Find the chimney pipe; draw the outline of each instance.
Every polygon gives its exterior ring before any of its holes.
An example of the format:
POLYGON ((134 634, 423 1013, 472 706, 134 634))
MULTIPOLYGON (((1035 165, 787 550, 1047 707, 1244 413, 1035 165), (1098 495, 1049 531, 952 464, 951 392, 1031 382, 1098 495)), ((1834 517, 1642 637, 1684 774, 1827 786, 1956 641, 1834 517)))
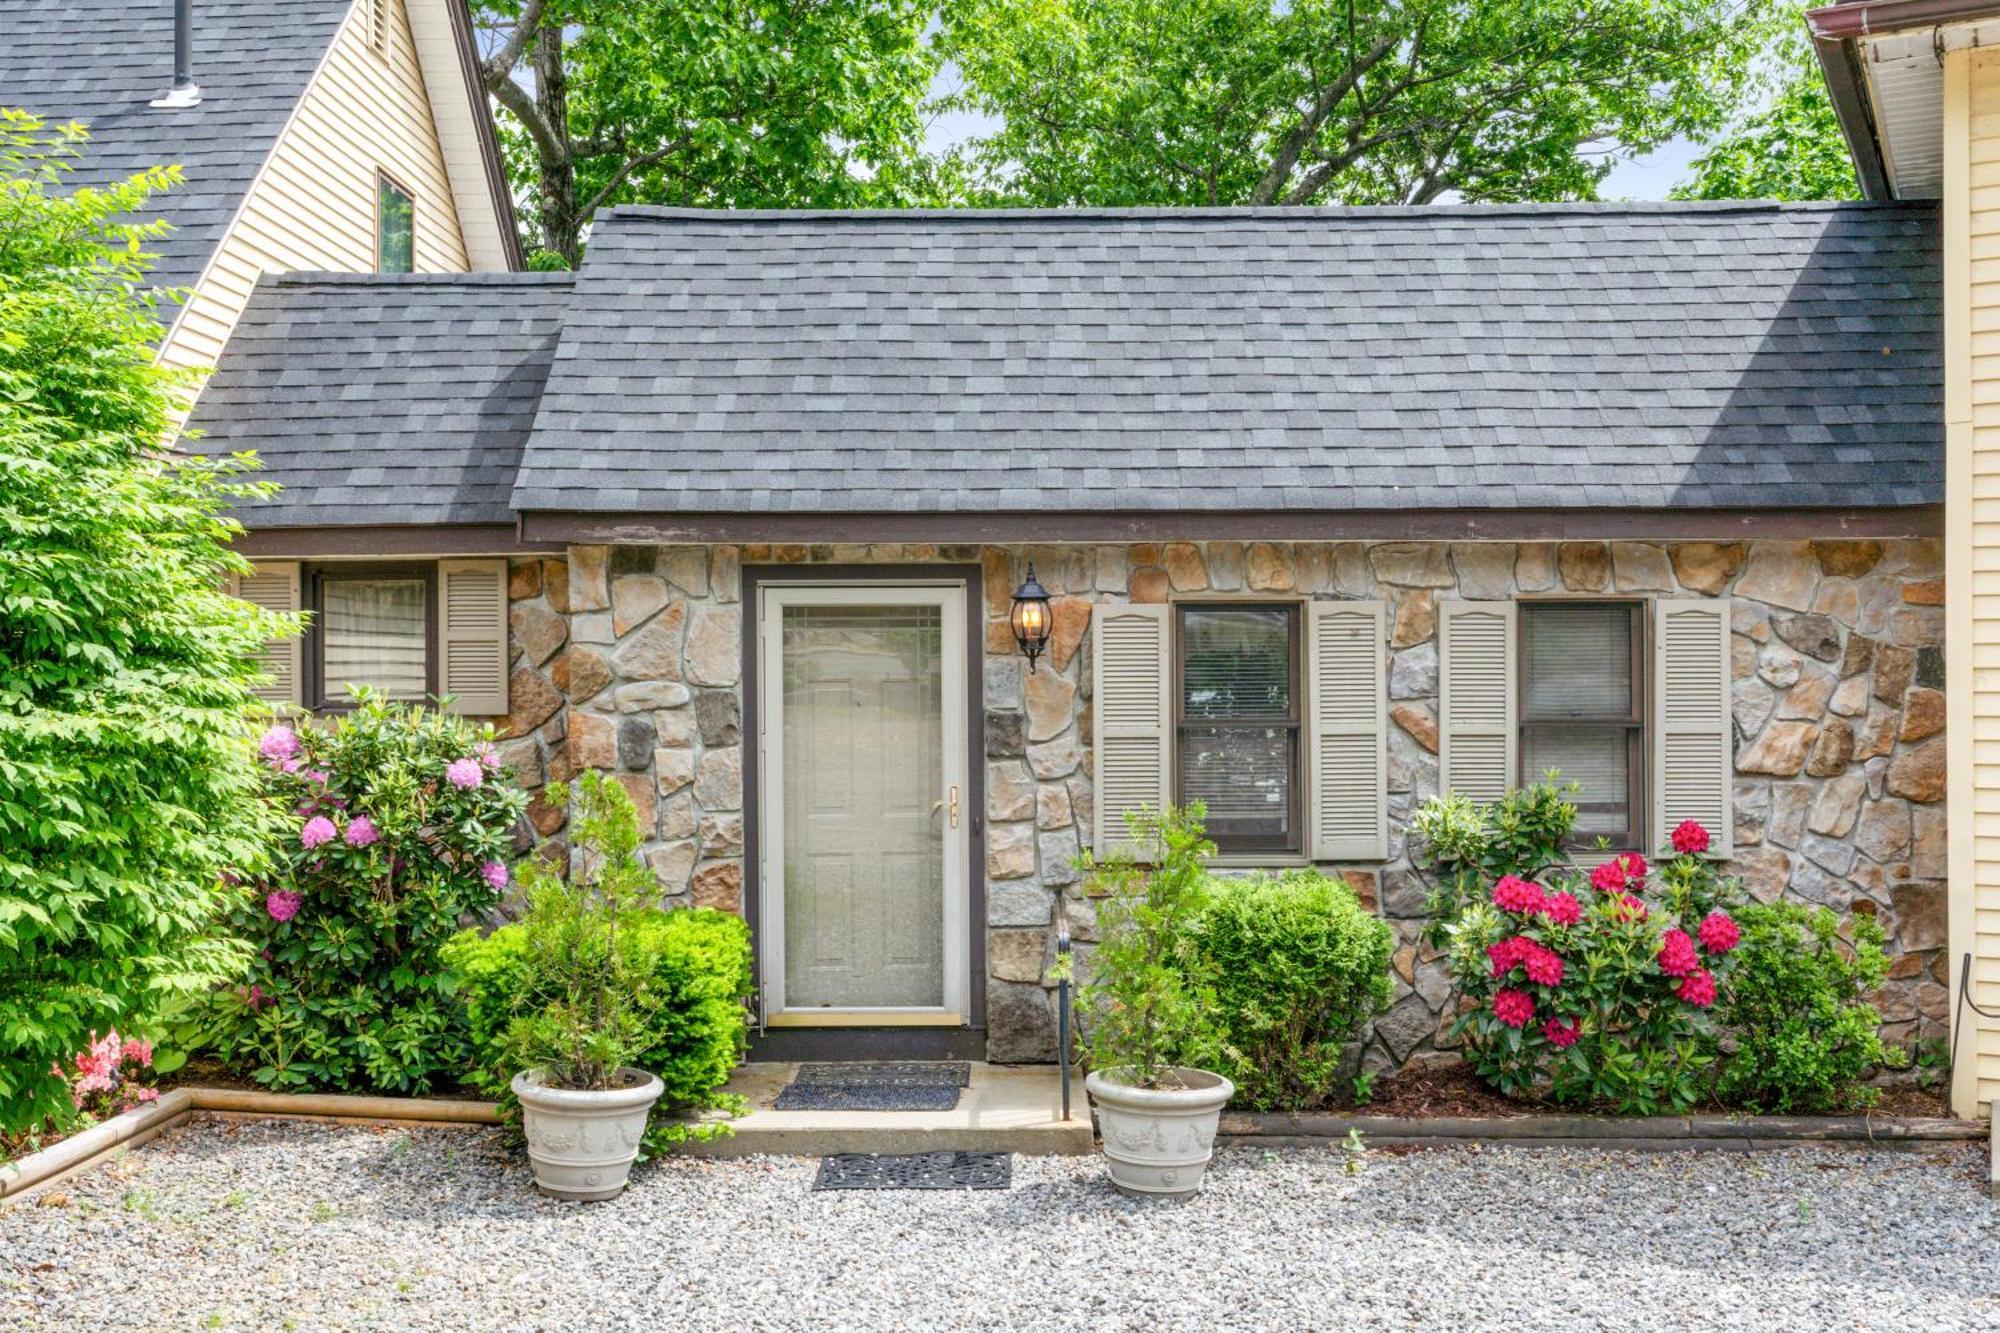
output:
POLYGON ((172 86, 149 103, 153 108, 174 109, 193 107, 202 101, 202 91, 192 75, 192 0, 174 0, 174 68, 172 86))

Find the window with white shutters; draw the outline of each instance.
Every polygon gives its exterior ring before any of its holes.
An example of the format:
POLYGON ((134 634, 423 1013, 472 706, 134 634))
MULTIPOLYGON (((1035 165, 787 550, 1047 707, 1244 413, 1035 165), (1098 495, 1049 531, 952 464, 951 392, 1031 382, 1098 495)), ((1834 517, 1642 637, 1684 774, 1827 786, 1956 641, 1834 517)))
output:
POLYGON ((1710 832, 1712 853, 1722 856, 1733 854, 1732 727, 1730 704, 1730 603, 1728 599, 1662 599, 1655 606, 1654 691, 1656 717, 1654 733, 1652 825, 1648 833, 1657 850, 1679 824, 1692 818, 1710 832))
POLYGON ((450 559, 439 562, 440 617, 439 685, 452 711, 473 716, 496 716, 508 712, 508 645, 507 562, 503 559, 450 559))
MULTIPOLYGON (((296 561, 260 562, 252 573, 233 577, 230 590, 236 596, 266 610, 291 613, 301 610, 301 567, 296 561)), ((260 656, 269 680, 254 690, 259 697, 279 707, 300 705, 303 699, 301 642, 297 635, 269 642, 260 656)))
POLYGON ((1385 605, 1381 601, 1311 602, 1307 633, 1307 675, 1310 691, 1309 758, 1313 858, 1320 860, 1380 860, 1387 856, 1385 605))
POLYGON ((1300 605, 1278 602, 1236 604, 1191 602, 1175 607, 1175 801, 1182 806, 1199 802, 1205 809, 1205 831, 1221 852, 1281 851, 1297 853, 1303 849, 1299 787, 1301 766, 1300 605))
POLYGON ((1512 601, 1476 601, 1447 599, 1439 607, 1440 783, 1443 791, 1460 793, 1480 803, 1498 800, 1516 781, 1515 643, 1517 607, 1512 601))
POLYGON ((1162 809, 1169 800, 1170 673, 1168 608, 1163 605, 1095 606, 1092 631, 1094 707, 1094 846, 1100 854, 1122 850, 1143 856, 1147 850, 1132 843, 1127 815, 1162 809))
POLYGON ((1577 841, 1591 847, 1604 837, 1614 848, 1640 848, 1645 746, 1644 603, 1550 600, 1522 602, 1518 609, 1519 665, 1519 784, 1542 782, 1552 771, 1563 784, 1576 783, 1577 841))

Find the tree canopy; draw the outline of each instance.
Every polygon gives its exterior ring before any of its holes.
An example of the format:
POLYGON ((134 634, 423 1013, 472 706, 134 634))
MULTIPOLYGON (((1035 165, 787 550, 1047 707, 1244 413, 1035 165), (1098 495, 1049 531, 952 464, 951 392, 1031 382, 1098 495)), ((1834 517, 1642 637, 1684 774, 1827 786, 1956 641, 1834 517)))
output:
POLYGON ((1711 199, 1768 198, 1784 200, 1835 200, 1861 197, 1858 180, 1826 84, 1795 13, 1774 31, 1765 74, 1744 100, 1750 108, 1710 141, 1692 165, 1693 175, 1671 193, 1675 199, 1711 199))

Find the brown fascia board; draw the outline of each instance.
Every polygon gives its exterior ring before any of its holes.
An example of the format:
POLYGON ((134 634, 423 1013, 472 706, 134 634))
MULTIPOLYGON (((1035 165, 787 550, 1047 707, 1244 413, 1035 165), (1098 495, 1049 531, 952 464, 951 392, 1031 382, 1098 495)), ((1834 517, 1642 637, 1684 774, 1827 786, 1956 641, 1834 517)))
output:
POLYGON ((252 528, 231 543, 238 553, 254 559, 297 559, 474 556, 561 551, 565 543, 524 541, 515 522, 490 524, 372 525, 252 528))
POLYGON ((524 271, 526 266, 512 194, 498 145, 490 98, 484 85, 469 0, 446 0, 459 57, 463 77, 474 104, 474 121, 485 178, 499 213, 503 246, 511 271, 524 271))
POLYGON ((1203 512, 768 513, 622 514, 547 511, 522 514, 521 535, 527 543, 762 543, 779 544, 897 542, 988 544, 1194 540, 1338 541, 1457 540, 1534 541, 1630 539, 1675 540, 1918 538, 1942 535, 1942 505, 1873 508, 1566 510, 1551 509, 1358 511, 1354 510, 1203 512))
POLYGON ((1816 38, 1849 39, 1867 35, 1963 21, 2000 15, 2000 3, 1988 0, 1863 0, 1825 6, 1807 11, 1806 18, 1810 30, 1816 38))

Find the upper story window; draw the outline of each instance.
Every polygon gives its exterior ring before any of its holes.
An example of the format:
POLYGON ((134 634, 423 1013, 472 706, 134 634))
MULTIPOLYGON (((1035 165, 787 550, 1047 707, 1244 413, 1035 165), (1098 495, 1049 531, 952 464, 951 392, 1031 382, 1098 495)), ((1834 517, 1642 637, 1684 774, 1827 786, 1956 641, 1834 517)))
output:
POLYGON ((1643 604, 1551 601, 1520 604, 1520 783, 1533 783, 1553 768, 1564 781, 1581 783, 1576 830, 1579 840, 1591 846, 1602 836, 1615 848, 1640 847, 1645 763, 1643 604))
POLYGON ((1303 846, 1299 776, 1301 769, 1300 608, 1293 604, 1254 603, 1242 604, 1185 603, 1175 606, 1177 655, 1175 784, 1177 803, 1204 802, 1208 835, 1222 852, 1300 852, 1303 846))
POLYGON ((377 260, 377 271, 384 273, 409 273, 414 271, 414 195, 386 175, 378 173, 377 260))

